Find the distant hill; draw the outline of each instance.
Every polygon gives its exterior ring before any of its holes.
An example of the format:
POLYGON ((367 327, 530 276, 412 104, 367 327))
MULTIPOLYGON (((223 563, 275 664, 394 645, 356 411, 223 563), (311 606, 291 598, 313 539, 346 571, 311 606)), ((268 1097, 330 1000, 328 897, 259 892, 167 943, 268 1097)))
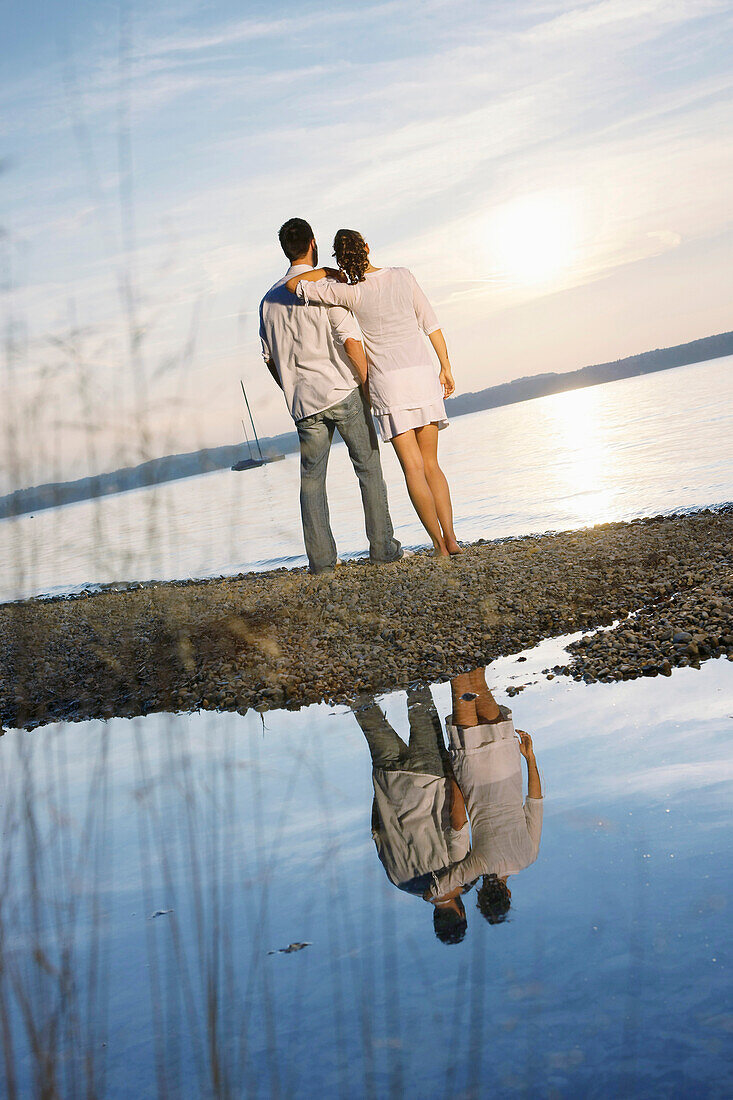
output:
MULTIPOLYGON (((234 463, 250 457, 247 443, 240 443, 151 459, 138 465, 62 483, 51 483, 16 491, 0 498, 0 519, 16 516, 57 506, 194 476, 231 467, 234 463)), ((276 454, 285 454, 298 450, 298 435, 293 432, 273 437, 267 437, 260 441, 263 453, 266 457, 276 454)), ((245 471, 237 476, 247 475, 245 471)))
MULTIPOLYGON (((668 348, 658 349, 611 362, 593 365, 566 373, 547 373, 522 378, 450 399, 445 403, 450 417, 529 400, 553 394, 712 359, 733 354, 733 331, 668 348)), ((248 457, 247 444, 241 443, 152 459, 138 465, 68 482, 47 484, 18 490, 0 498, 0 519, 16 516, 82 500, 94 498, 230 467, 236 462, 248 457)), ((291 453, 298 450, 297 433, 291 432, 261 440, 262 451, 266 455, 291 453)), ((246 471, 238 476, 247 477, 246 471)))
POLYGON ((524 401, 552 394, 609 382, 713 359, 733 354, 733 332, 727 332, 665 349, 658 349, 610 362, 590 366, 566 373, 546 373, 522 378, 450 399, 446 404, 450 414, 457 415, 524 401))

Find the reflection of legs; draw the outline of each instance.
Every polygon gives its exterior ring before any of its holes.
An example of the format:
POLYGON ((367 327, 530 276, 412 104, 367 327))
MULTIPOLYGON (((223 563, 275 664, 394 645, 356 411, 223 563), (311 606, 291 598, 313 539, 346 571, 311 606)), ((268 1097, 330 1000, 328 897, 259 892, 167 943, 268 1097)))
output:
POLYGON ((410 498, 421 522, 431 539, 437 553, 442 556, 448 555, 437 513, 435 500, 426 476, 424 461, 414 428, 393 437, 391 441, 403 470, 410 498))
POLYGON ((478 720, 482 723, 491 723, 501 721, 502 715, 499 707, 490 691, 486 682, 484 667, 478 667, 470 673, 473 690, 478 696, 475 702, 478 720))
POLYGON ((410 728, 409 749, 411 769, 425 774, 436 775, 445 775, 445 766, 446 752, 443 739, 440 721, 428 687, 418 689, 408 689, 408 715, 410 728))
POLYGON ((311 571, 315 573, 334 568, 336 561, 336 545, 332 534, 326 492, 326 474, 329 454, 334 428, 317 415, 301 421, 296 424, 300 442, 301 464, 301 479, 300 504, 305 546, 311 571))
POLYGON ((450 553, 461 552, 457 542, 453 525, 453 512, 448 482, 438 462, 438 427, 436 423, 431 423, 415 429, 416 438, 423 460, 425 477, 433 497, 437 515, 447 548, 450 553))
POLYGON ((499 722, 502 718, 501 712, 486 684, 484 668, 479 668, 455 677, 451 680, 452 704, 453 702, 452 723, 457 726, 468 728, 481 724, 499 722), (467 694, 470 698, 464 698, 467 694))
POLYGON ((365 736, 369 747, 374 767, 389 769, 400 765, 408 754, 408 748, 391 726, 375 701, 371 699, 369 703, 354 710, 355 717, 365 736))

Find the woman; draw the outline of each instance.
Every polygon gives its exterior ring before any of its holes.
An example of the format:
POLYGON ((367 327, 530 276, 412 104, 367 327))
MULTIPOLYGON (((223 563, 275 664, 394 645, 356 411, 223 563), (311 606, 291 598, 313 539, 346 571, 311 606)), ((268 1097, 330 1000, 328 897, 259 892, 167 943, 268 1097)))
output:
POLYGON ((514 728, 511 712, 497 704, 487 686, 483 669, 478 668, 451 680, 453 711, 447 724, 453 770, 465 801, 471 832, 471 851, 464 859, 433 875, 433 885, 423 896, 434 904, 458 895, 465 884, 483 875, 483 883, 477 894, 477 906, 490 924, 504 920, 510 905, 511 893, 506 885, 508 876, 524 869, 537 858, 542 830, 543 799, 540 779, 530 735, 514 728), (527 764, 527 797, 523 802, 521 757, 527 764))
POLYGON ((361 326, 369 370, 363 379, 383 438, 392 443, 404 473, 410 498, 439 556, 447 557, 462 552, 454 532, 451 498, 447 480, 437 461, 438 431, 448 426, 443 399, 454 393, 455 385, 444 338, 432 308, 411 272, 405 268, 377 268, 369 261, 369 248, 360 233, 352 230, 339 230, 334 241, 334 252, 340 271, 319 268, 293 277, 285 285, 307 303, 344 306, 352 311, 361 326), (439 373, 421 337, 421 330, 429 337, 440 363, 439 373))

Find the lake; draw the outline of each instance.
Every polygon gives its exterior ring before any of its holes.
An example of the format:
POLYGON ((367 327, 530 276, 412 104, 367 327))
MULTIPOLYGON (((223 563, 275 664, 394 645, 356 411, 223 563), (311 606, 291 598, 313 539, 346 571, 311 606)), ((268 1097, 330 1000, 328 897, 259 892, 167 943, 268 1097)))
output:
MULTIPOLYGON (((536 672, 559 658, 561 643, 547 641, 520 662, 509 656, 488 667, 487 679, 500 703, 511 703, 517 725, 531 732, 543 784, 544 822, 537 861, 512 877, 509 919, 489 925, 477 908, 475 887, 464 896, 467 927, 461 943, 444 944, 435 935, 430 904, 391 885, 372 838, 373 771, 368 745, 350 709, 318 705, 297 712, 161 715, 6 732, 0 740, 0 949, 0 998, 4 1043, 0 1077, 2 1096, 224 1097, 645 1097, 728 1096, 733 1062, 730 986, 732 923, 730 808, 733 794, 733 664, 722 659, 663 678, 608 685, 536 680, 536 672), (527 683, 521 695, 508 700, 506 687, 527 683)), ((406 696, 395 692, 379 700, 384 718, 405 741, 408 735, 406 696)), ((450 710, 450 685, 433 685, 434 710, 441 722, 450 710)))
MULTIPOLYGON (((452 487, 458 538, 472 540, 588 526, 602 522, 729 502, 733 497, 733 356, 566 393, 455 418, 440 438, 440 456, 452 487)), ((296 454, 278 463, 238 473, 225 470, 0 522, 0 600, 71 591, 104 582, 209 576, 305 564, 298 505, 299 466, 296 454)), ((366 548, 358 486, 343 445, 333 447, 330 460, 329 497, 333 528, 341 558, 360 555, 366 548)), ((402 475, 390 445, 381 446, 396 536, 408 547, 425 545, 425 536, 408 499, 402 475)))
MULTIPOLYGON (((498 703, 511 705, 517 726, 532 733, 542 783, 544 816, 537 859, 510 878, 511 905, 503 920, 490 924, 478 906, 477 883, 462 896, 466 925, 450 944, 437 937, 430 903, 392 884, 378 855, 373 804, 379 769, 358 708, 367 707, 386 737, 410 738, 409 695, 397 691, 349 708, 322 704, 295 711, 161 714, 0 731, 0 1095, 110 1098, 295 1097, 725 1097, 733 1070, 730 982, 732 925, 730 808, 733 794, 733 662, 720 658, 661 677, 588 685, 541 671, 566 662, 564 637, 492 662, 485 675, 498 703)), ((586 389, 458 418, 441 437, 441 451, 454 491, 460 538, 495 538, 719 504, 733 499, 731 358, 586 389)), ((196 576, 303 564, 294 456, 246 473, 221 472, 0 523, 3 599, 124 580, 196 576)), ((344 448, 332 449, 329 490, 341 556, 364 552, 359 496, 344 448)), ((383 460, 398 534, 407 547, 425 544, 389 447, 383 460)), ((432 684, 426 714, 441 745, 452 704, 450 683, 432 684)), ((396 801, 395 821, 408 823, 415 805, 396 801)))

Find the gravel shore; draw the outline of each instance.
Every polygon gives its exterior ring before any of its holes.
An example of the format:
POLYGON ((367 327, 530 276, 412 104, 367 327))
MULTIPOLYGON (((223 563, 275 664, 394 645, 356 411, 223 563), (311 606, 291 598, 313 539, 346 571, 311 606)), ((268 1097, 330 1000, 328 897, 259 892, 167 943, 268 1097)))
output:
POLYGON ((605 682, 663 673, 717 656, 733 660, 733 508, 602 525, 591 529, 472 544, 448 563, 421 552, 390 566, 374 567, 362 561, 340 565, 332 575, 312 577, 303 570, 284 570, 203 581, 162 583, 69 598, 0 605, 0 722, 7 727, 32 727, 50 721, 143 714, 153 711, 295 707, 325 699, 348 703, 357 693, 395 690, 415 681, 433 682, 532 646, 544 638, 581 630, 590 632, 571 647, 569 663, 546 670, 546 675, 605 682))

